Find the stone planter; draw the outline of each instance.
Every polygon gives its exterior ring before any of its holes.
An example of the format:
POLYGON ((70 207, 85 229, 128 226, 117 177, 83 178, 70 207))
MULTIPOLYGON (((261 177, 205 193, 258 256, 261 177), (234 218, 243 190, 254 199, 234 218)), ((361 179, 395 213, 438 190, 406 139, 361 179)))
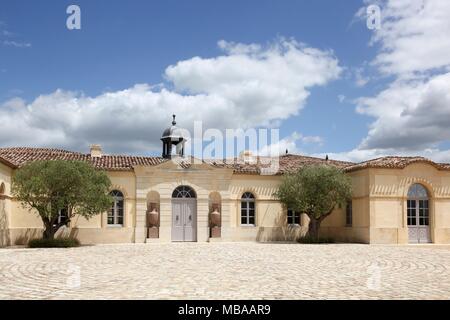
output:
POLYGON ((212 227, 211 230, 211 238, 220 238, 221 236, 221 228, 219 227, 212 227))
POLYGON ((156 208, 153 208, 152 211, 148 212, 147 215, 147 222, 149 227, 156 227, 158 226, 159 218, 159 214, 156 208))
POLYGON ((219 213, 217 206, 212 213, 211 211, 210 217, 211 225, 211 227, 220 227, 221 223, 221 218, 220 211, 219 213))
POLYGON ((220 238, 221 236, 221 215, 219 211, 219 207, 217 204, 213 204, 213 212, 210 213, 210 227, 211 232, 210 237, 213 238, 220 238))
POLYGON ((148 231, 147 238, 159 238, 159 214, 155 206, 154 205, 150 212, 147 212, 147 223, 148 231))
POLYGON ((148 229, 148 233, 147 238, 159 238, 159 228, 157 227, 149 227, 148 229))

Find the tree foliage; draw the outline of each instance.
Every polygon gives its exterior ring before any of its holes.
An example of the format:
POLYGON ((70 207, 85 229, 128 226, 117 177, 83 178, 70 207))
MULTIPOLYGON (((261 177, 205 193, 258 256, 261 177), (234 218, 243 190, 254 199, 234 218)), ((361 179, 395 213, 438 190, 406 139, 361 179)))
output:
POLYGON ((282 182, 276 194, 280 201, 285 204, 288 208, 305 214, 310 218, 310 222, 308 232, 310 236, 317 238, 320 225, 320 222, 333 212, 337 205, 345 206, 346 202, 350 199, 352 191, 350 178, 344 174, 341 170, 335 167, 327 165, 316 165, 312 166, 307 166, 294 173, 284 175, 282 182))
POLYGON ((69 222, 76 214, 88 219, 110 208, 113 199, 109 196, 109 190, 111 183, 105 172, 96 170, 90 165, 84 162, 76 161, 49 160, 32 162, 17 170, 13 178, 12 189, 13 196, 26 208, 36 210, 44 223, 44 238, 52 239, 59 228, 69 222), (67 220, 58 222, 60 210, 67 210, 67 220))

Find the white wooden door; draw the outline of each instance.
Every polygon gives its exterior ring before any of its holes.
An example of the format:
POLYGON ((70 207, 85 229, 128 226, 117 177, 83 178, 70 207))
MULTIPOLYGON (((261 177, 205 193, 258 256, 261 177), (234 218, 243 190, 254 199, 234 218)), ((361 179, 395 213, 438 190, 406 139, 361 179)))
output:
POLYGON ((409 243, 427 243, 431 242, 430 231, 429 206, 429 200, 425 199, 407 199, 407 211, 408 231, 409 243))
POLYGON ((172 199, 172 241, 196 241, 197 234, 196 229, 196 199, 188 198, 182 198, 178 199, 172 199))

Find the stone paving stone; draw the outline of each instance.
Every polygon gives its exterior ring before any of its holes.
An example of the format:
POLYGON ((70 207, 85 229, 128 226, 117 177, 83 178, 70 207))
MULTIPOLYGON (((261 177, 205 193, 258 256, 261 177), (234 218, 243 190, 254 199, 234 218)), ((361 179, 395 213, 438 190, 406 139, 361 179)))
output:
POLYGON ((317 245, 287 244, 264 244, 249 242, 245 243, 189 243, 101 245, 67 249, 0 249, 0 299, 450 299, 450 246, 409 246, 345 244, 317 245))

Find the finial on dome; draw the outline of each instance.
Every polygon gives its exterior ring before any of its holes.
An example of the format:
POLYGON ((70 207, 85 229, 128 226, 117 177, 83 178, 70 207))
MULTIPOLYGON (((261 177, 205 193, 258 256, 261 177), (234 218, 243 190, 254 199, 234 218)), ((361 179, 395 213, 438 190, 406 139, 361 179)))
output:
POLYGON ((177 115, 173 114, 173 118, 172 125, 176 125, 176 121, 175 120, 176 116, 177 115))

